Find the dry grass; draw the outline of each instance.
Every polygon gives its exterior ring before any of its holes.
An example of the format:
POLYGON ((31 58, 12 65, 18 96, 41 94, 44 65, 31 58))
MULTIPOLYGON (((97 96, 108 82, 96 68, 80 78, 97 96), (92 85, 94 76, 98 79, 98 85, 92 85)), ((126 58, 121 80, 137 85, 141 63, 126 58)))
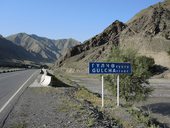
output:
POLYGON ((92 93, 90 93, 87 89, 80 87, 82 88, 77 89, 79 90, 75 92, 75 97, 81 101, 87 100, 88 101, 89 101, 96 106, 102 105, 101 104, 101 98, 100 98, 96 96, 92 93))
MULTIPOLYGON (((102 102, 102 98, 97 95, 93 93, 92 93, 85 88, 81 87, 75 92, 74 96, 77 98, 77 99, 81 101, 86 101, 84 100, 91 102, 94 106, 101 107, 102 102)), ((114 108, 115 106, 115 105, 111 99, 107 98, 106 99, 105 97, 104 102, 105 107, 110 108, 114 108)))
POLYGON ((25 122, 20 122, 22 123, 17 123, 12 126, 11 128, 26 128, 27 126, 25 122))
POLYGON ((79 111, 83 109, 82 105, 81 104, 77 104, 73 102, 68 99, 63 99, 62 104, 59 105, 57 109, 58 111, 63 112, 75 111, 79 111))

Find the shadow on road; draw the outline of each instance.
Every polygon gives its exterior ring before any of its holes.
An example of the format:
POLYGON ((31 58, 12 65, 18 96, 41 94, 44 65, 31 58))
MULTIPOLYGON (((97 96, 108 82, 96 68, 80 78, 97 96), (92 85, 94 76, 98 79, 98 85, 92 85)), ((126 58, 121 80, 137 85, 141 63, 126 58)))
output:
POLYGON ((63 82, 57 78, 53 75, 48 72, 47 71, 47 75, 50 76, 51 76, 51 81, 50 86, 55 87, 72 87, 67 84, 63 82))
POLYGON ((170 116, 170 103, 154 103, 156 104, 151 104, 144 106, 141 107, 145 110, 148 110, 148 108, 151 112, 164 115, 165 116, 170 116))
POLYGON ((159 75, 159 74, 163 73, 169 69, 166 67, 160 66, 162 65, 157 65, 155 64, 154 66, 150 68, 150 70, 153 76, 155 75, 159 75))
MULTIPOLYGON (((170 116, 170 103, 153 103, 155 104, 151 104, 144 106, 142 106, 142 109, 145 111, 149 111, 156 114, 160 114, 164 116, 170 116)), ((162 123, 156 121, 158 120, 155 118, 154 119, 153 117, 152 122, 158 123, 161 128, 170 128, 170 126, 169 121, 165 123, 166 122, 162 123)))

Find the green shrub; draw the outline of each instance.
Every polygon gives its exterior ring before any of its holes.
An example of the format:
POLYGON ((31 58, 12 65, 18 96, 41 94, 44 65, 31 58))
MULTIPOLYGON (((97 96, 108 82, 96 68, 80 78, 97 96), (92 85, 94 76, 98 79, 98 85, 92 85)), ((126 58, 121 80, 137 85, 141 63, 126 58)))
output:
MULTIPOLYGON (((121 74, 120 77, 120 97, 124 99, 129 102, 131 102, 145 100, 152 91, 152 88, 148 86, 148 78, 152 77, 151 76, 150 68, 154 65, 154 59, 144 56, 138 56, 137 52, 133 50, 128 50, 124 51, 117 48, 114 48, 113 51, 108 58, 107 62, 130 62, 132 65, 132 74, 129 75, 125 74, 121 74)), ((115 75, 106 75, 106 77, 105 78, 108 84, 111 89, 110 89, 115 96, 116 93, 116 82, 112 80, 115 80, 117 76, 115 75)))
POLYGON ((144 127, 151 128, 160 128, 161 126, 161 124, 155 119, 151 117, 149 112, 145 112, 141 110, 139 111, 132 108, 131 108, 127 110, 134 118, 134 119, 140 123, 142 123, 146 126, 144 127))

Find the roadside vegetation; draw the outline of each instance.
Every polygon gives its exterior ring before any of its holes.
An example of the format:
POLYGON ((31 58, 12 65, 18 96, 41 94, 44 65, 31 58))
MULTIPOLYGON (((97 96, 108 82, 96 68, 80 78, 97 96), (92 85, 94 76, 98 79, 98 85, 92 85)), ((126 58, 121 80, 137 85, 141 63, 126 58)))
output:
POLYGON ((11 128, 27 128, 27 124, 24 122, 20 123, 18 123, 14 124, 11 128))
POLYGON ((130 107, 127 111, 132 115, 134 120, 135 120, 139 123, 143 124, 145 126, 143 127, 150 128, 160 128, 161 124, 155 119, 150 116, 150 111, 144 111, 136 109, 131 108, 130 107))
MULTIPOLYGON (((89 102, 95 107, 101 108, 101 102, 102 104, 101 96, 99 94, 95 94, 91 92, 85 88, 83 87, 79 87, 81 88, 78 88, 76 92, 74 94, 75 97, 81 101, 87 101, 89 102)), ((114 101, 111 99, 107 97, 105 97, 105 106, 109 107, 110 108, 114 108, 115 106, 114 101)))
MULTIPOLYGON (((132 104, 135 102, 140 102, 138 101, 146 100, 147 98, 151 93, 153 89, 149 86, 149 84, 148 79, 152 76, 151 69, 153 67, 154 63, 154 60, 155 59, 144 56, 139 56, 136 51, 130 49, 125 51, 117 48, 114 48, 107 61, 108 62, 130 62, 132 65, 132 74, 129 75, 125 74, 121 74, 120 77, 120 97, 124 99, 125 99, 126 102, 132 104)), ((116 93, 116 83, 115 81, 117 76, 115 75, 106 75, 105 78, 108 84, 109 89, 112 93, 114 96, 116 93)))
MULTIPOLYGON (((96 122, 100 122, 105 120, 110 126, 112 126, 110 122, 110 121, 114 121, 114 123, 113 128, 116 124, 119 128, 124 127, 124 128, 135 127, 158 128, 162 125, 161 124, 151 117, 149 112, 147 112, 143 111, 138 108, 134 107, 133 104, 134 102, 138 102, 142 100, 146 100, 149 94, 150 95, 153 89, 148 86, 148 81, 146 80, 152 76, 151 70, 154 64, 154 59, 143 56, 139 56, 136 51, 130 50, 124 51, 124 52, 118 49, 113 51, 111 55, 108 59, 111 62, 132 62, 133 72, 131 75, 120 75, 120 79, 125 79, 120 81, 121 101, 122 104, 117 108, 115 102, 116 104, 116 100, 114 96, 105 96, 104 107, 105 108, 101 108, 101 95, 89 91, 89 90, 82 86, 77 83, 77 85, 68 75, 67 79, 67 83, 71 85, 75 85, 75 90, 73 94, 73 98, 81 104, 80 107, 78 104, 78 107, 73 105, 76 109, 79 109, 80 115, 82 114, 89 109, 90 109, 90 115, 93 115, 86 118, 86 123, 87 127, 92 127, 96 126, 96 122), (125 83, 126 84, 126 88, 124 88, 125 83), (82 109, 86 107, 86 110, 82 109), (125 94, 125 96, 122 95, 125 94), (129 90, 127 89, 130 88, 129 90)), ((116 77, 113 75, 107 75, 105 76, 109 88, 113 94, 116 94, 116 87, 115 83, 116 77)), ((63 107, 62 107, 61 111, 63 111, 67 110, 67 108, 63 107)), ((63 77, 59 77, 57 78, 62 78, 63 80, 63 77)), ((71 105, 67 105, 65 106, 70 106, 71 105)), ((77 76, 80 77, 82 76, 77 76)))
MULTIPOLYGON (((101 96, 98 94, 93 93, 88 90, 87 89, 83 87, 79 87, 74 93, 74 98, 79 101, 82 105, 83 106, 88 109, 85 110, 90 112, 90 116, 88 117, 86 121, 87 127, 94 127, 98 126, 95 124, 99 123, 103 125, 105 127, 110 127, 110 128, 114 127, 119 128, 123 128, 122 124, 117 120, 116 121, 115 117, 108 114, 106 114, 106 112, 104 108, 101 108, 101 96)), ((114 108, 115 106, 113 100, 107 97, 105 97, 105 106, 109 108, 114 108)))
MULTIPOLYGON (((73 108, 78 110, 80 115, 81 115, 87 112, 91 115, 86 119, 85 123, 87 127, 95 127, 100 122, 104 122, 106 121, 108 125, 113 127, 116 126, 120 128, 125 127, 123 128, 135 127, 158 128, 162 125, 154 119, 151 116, 149 111, 147 112, 141 110, 133 106, 133 102, 138 102, 142 100, 146 100, 151 93, 153 89, 148 85, 148 80, 152 75, 152 71, 154 64, 154 60, 151 58, 143 56, 139 56, 136 51, 132 50, 123 51, 119 49, 114 49, 107 61, 112 62, 131 62, 133 70, 132 74, 128 75, 120 75, 120 89, 121 103, 120 107, 116 107, 116 100, 114 96, 105 96, 104 107, 105 108, 101 108, 101 95, 91 92, 87 89, 74 81, 72 81, 71 77, 67 76, 67 81, 65 77, 56 77, 62 80, 60 81, 64 81, 70 84, 70 86, 74 85, 75 89, 72 94, 72 98, 76 100, 80 105, 76 106, 67 102, 66 106, 60 108, 63 112, 73 108), (114 122, 113 124, 110 122, 114 122)), ((116 94, 116 75, 106 75, 105 78, 107 81, 108 87, 112 94, 116 94)), ((82 76, 77 76, 80 77, 82 76)))
POLYGON ((92 114, 94 116, 89 116, 86 121, 87 127, 94 127, 97 120, 98 122, 100 118, 104 119, 103 115, 104 116, 107 116, 107 120, 111 120, 115 122, 115 125, 118 125, 119 128, 141 127, 148 128, 160 128, 160 126, 164 126, 163 125, 159 123, 156 119, 152 118, 150 114, 150 111, 143 111, 135 107, 124 106, 120 106, 119 108, 116 107, 115 102, 115 101, 107 97, 105 97, 105 104, 104 108, 101 108, 101 97, 98 95, 91 92, 85 88, 83 87, 79 87, 74 93, 74 98, 77 100, 82 104, 81 107, 74 107, 77 108, 81 108, 80 111, 84 112, 83 106, 87 108, 89 108, 93 111, 90 115, 92 114), (96 117, 97 114, 97 119, 96 117), (102 117, 101 115, 102 113, 102 117))

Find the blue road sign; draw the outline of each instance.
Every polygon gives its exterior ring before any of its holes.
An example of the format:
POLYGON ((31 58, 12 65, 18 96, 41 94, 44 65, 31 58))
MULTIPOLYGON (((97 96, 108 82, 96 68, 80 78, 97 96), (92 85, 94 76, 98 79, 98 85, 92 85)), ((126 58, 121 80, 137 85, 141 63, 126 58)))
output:
POLYGON ((89 65, 89 74, 131 74, 132 70, 132 67, 130 63, 113 63, 109 62, 111 63, 105 62, 90 62, 89 65))

